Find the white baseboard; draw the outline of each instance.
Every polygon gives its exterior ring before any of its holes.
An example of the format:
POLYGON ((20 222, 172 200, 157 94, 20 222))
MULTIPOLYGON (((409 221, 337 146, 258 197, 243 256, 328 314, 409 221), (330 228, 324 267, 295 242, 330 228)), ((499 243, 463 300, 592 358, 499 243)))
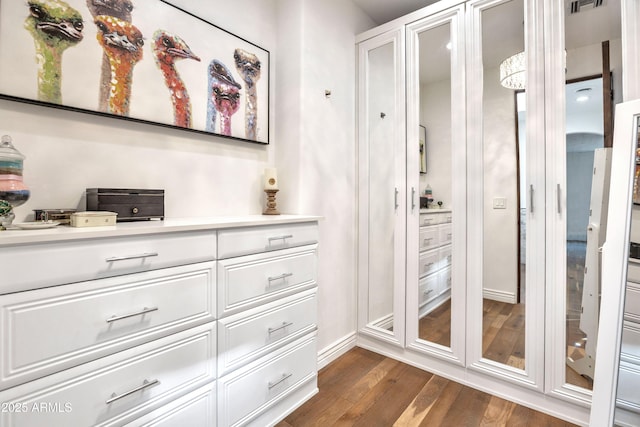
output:
POLYGON ((517 303, 517 296, 515 293, 484 288, 483 291, 483 298, 506 303, 515 304, 517 303))
POLYGON ((353 332, 336 341, 318 352, 318 370, 326 366, 348 351, 356 346, 356 332, 353 332))

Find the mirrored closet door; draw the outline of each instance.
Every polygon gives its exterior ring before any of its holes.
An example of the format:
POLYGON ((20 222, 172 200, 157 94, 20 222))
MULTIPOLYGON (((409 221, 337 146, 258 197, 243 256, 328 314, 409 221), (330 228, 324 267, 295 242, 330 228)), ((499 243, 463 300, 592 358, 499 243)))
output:
POLYGON ((544 51, 542 3, 524 0, 481 0, 468 2, 468 126, 469 190, 468 315, 467 321, 471 367, 541 391, 543 387, 544 361, 544 305, 545 194, 544 97, 544 51), (525 144, 525 141, 541 141, 536 144, 525 144))
POLYGON ((407 221, 407 346, 464 365, 465 271, 466 211, 466 170, 464 66, 464 6, 458 6, 408 25, 406 29, 407 47, 407 177, 411 200, 407 221))
POLYGON ((358 273, 359 311, 358 315, 359 331, 403 348, 405 337, 404 306, 405 290, 406 168, 404 93, 404 30, 400 29, 379 35, 359 44, 359 142, 358 147, 359 169, 359 264, 358 273))

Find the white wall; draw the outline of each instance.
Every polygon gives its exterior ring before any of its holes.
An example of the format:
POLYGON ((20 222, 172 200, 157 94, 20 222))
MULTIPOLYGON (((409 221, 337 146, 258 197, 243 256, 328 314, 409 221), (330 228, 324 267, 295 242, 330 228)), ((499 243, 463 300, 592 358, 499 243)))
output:
POLYGON ((27 219, 35 208, 84 208, 83 191, 89 187, 163 188, 166 192, 165 208, 167 217, 204 216, 259 213, 263 207, 262 176, 265 166, 278 166, 281 191, 278 195, 279 207, 285 213, 322 214, 319 274, 320 294, 319 349, 356 331, 356 272, 355 91, 355 35, 376 25, 363 12, 349 1, 249 0, 195 2, 186 0, 174 0, 175 4, 270 51, 271 55, 271 145, 265 146, 149 125, 8 101, 0 99, 0 134, 11 134, 17 148, 26 155, 24 178, 32 193, 30 200, 16 210, 18 222, 27 219), (331 98, 325 99, 324 89, 332 90, 331 98))
POLYGON ((281 182, 280 205, 284 211, 324 215, 320 225, 319 274, 319 318, 318 347, 322 350, 356 331, 356 217, 355 78, 356 70, 355 35, 375 25, 363 12, 349 1, 339 0, 278 0, 278 49, 277 110, 278 124, 275 155, 281 182), (325 89, 332 91, 331 98, 325 98, 325 89))
MULTIPOLYGON (((273 152, 276 142, 269 146, 264 146, 183 131, 8 101, 0 99, 0 133, 12 135, 16 147, 26 155, 24 179, 31 191, 31 199, 24 205, 16 209, 17 221, 25 220, 35 208, 84 208, 83 192, 89 187, 163 188, 166 192, 166 215, 170 217, 205 216, 241 213, 260 213, 263 204, 262 179, 263 168, 273 162, 273 152)), ((276 70, 273 64, 276 48, 276 0, 255 1, 249 0, 196 2, 185 0, 174 0, 175 4, 225 29, 254 42, 272 52, 272 94, 276 91, 276 70)), ((276 112, 273 108, 277 99, 272 95, 271 136, 273 140, 278 121, 276 112)))
POLYGON ((426 85, 421 85, 420 108, 420 124, 426 127, 426 139, 427 173, 420 175, 420 192, 422 196, 427 185, 431 186, 435 203, 442 200, 444 208, 452 208, 452 176, 453 166, 451 160, 452 156, 451 125, 451 80, 447 80, 436 82, 426 85))
POLYGON ((485 69, 484 79, 484 162, 484 251, 483 278, 485 297, 496 299, 507 302, 515 302, 517 295, 517 278, 519 261, 517 257, 518 231, 517 177, 515 115, 515 101, 514 92, 501 86, 499 80, 499 69, 485 69), (493 200, 498 197, 506 199, 506 209, 493 209, 493 200))

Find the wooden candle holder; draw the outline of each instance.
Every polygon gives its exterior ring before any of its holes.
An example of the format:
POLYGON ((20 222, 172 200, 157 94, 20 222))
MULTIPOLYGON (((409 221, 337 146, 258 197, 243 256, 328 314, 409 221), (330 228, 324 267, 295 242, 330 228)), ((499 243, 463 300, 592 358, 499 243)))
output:
POLYGON ((276 204, 276 193, 280 190, 276 189, 266 189, 264 190, 267 195, 267 205, 266 210, 262 213, 265 215, 280 215, 280 213, 277 209, 276 204))

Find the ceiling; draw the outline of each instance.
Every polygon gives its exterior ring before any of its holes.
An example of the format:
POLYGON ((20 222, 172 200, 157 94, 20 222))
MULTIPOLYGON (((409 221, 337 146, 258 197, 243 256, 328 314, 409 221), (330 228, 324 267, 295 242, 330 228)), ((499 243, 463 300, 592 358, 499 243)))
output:
POLYGON ((435 3, 439 0, 352 0, 357 5, 379 25, 387 22, 434 3, 435 3))

